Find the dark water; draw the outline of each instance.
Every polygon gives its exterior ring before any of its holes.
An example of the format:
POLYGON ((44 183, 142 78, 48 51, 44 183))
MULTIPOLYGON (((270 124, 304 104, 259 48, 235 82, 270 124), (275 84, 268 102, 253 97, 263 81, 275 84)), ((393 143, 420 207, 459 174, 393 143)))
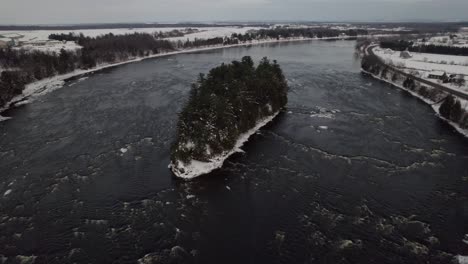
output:
POLYGON ((468 255, 468 245, 462 242, 468 231, 468 141, 435 116, 430 107, 405 93, 361 75, 358 62, 353 57, 353 41, 293 43, 230 49, 174 56, 135 63, 94 74, 84 81, 73 81, 65 87, 38 98, 35 102, 8 112, 14 119, 0 123, 0 263, 174 263, 449 263, 458 255, 468 255), (197 74, 245 55, 251 55, 257 60, 264 56, 277 59, 283 68, 291 86, 288 109, 251 139, 244 149, 246 154, 235 154, 220 171, 191 182, 184 182, 174 179, 167 168, 170 145, 174 138, 177 115, 197 74))

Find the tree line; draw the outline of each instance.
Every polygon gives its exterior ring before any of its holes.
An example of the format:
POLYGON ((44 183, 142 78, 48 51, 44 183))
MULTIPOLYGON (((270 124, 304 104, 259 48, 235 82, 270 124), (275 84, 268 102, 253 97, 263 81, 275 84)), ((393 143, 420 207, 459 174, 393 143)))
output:
POLYGON ((468 56, 468 47, 461 47, 445 45, 426 44, 424 45, 414 45, 414 42, 406 40, 394 40, 390 41, 381 41, 380 46, 386 49, 386 48, 398 51, 408 50, 412 52, 428 53, 435 54, 451 55, 468 56))
POLYGON ((339 37, 343 35, 351 37, 355 37, 359 35, 368 35, 368 30, 359 29, 339 30, 327 28, 295 28, 281 27, 277 27, 273 29, 261 29, 257 31, 252 32, 248 32, 244 34, 234 34, 230 37, 233 39, 237 39, 242 42, 243 41, 248 41, 256 39, 269 39, 292 38, 296 38, 300 37, 309 38, 318 38, 339 37))
MULTIPOLYGON (((4 70, 0 74, 0 107, 4 105, 14 97, 24 90, 25 84, 60 74, 71 72, 77 69, 89 69, 101 64, 116 63, 139 57, 143 57, 180 49, 196 48, 206 46, 239 44, 256 40, 301 37, 314 38, 337 37, 343 34, 350 36, 355 36, 359 34, 367 34, 366 30, 337 30, 325 28, 294 28, 279 27, 272 29, 263 29, 242 34, 233 34, 228 37, 217 37, 206 39, 201 39, 170 41, 163 37, 169 36, 159 32, 153 34, 143 33, 137 33, 122 35, 115 35, 111 33, 96 37, 88 37, 82 34, 51 34, 48 39, 62 41, 73 41, 82 47, 80 50, 74 51, 61 50, 55 54, 50 54, 37 51, 26 51, 15 49, 0 49, 0 68, 4 70)), ((180 31, 170 33, 180 35, 180 31)))

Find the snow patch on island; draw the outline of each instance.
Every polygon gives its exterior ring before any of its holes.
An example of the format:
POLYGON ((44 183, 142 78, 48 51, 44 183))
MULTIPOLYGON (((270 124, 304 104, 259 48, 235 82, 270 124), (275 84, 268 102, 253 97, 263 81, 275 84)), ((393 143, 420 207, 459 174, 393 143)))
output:
POLYGON ((468 256, 464 256, 458 255, 457 258, 459 264, 468 264, 468 256))
POLYGON ((280 112, 276 113, 259 121, 255 127, 240 136, 232 150, 224 154, 214 158, 209 162, 205 162, 194 160, 192 160, 189 164, 185 164, 177 160, 177 164, 173 164, 173 163, 169 165, 173 172, 177 177, 189 180, 211 172, 217 169, 221 168, 225 160, 233 154, 242 151, 240 148, 247 142, 250 137, 256 133, 259 129, 267 124, 273 120, 280 112))
POLYGON ((124 154, 128 151, 128 148, 121 148, 120 151, 123 155, 124 154))
POLYGON ((5 121, 11 119, 11 117, 5 117, 1 115, 0 116, 0 122, 5 121))

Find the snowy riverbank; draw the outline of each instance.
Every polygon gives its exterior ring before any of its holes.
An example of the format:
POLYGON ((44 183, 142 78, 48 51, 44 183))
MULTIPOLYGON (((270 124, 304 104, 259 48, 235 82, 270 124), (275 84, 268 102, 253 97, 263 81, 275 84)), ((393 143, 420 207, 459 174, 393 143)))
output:
POLYGON ((242 152, 241 148, 249 139, 253 135, 260 129, 267 124, 273 120, 280 112, 274 114, 263 119, 258 122, 256 126, 240 136, 232 150, 222 155, 212 159, 210 162, 203 162, 192 160, 190 164, 184 164, 178 160, 177 164, 170 164, 169 167, 177 177, 189 180, 205 174, 207 174, 217 169, 221 168, 225 160, 235 153, 242 152))
POLYGON ((228 45, 221 45, 209 46, 191 49, 178 50, 176 51, 161 53, 143 57, 139 57, 125 61, 111 64, 105 64, 89 69, 81 69, 65 74, 43 79, 26 85, 25 89, 21 95, 16 96, 4 106, 0 108, 0 121, 7 120, 11 118, 1 116, 2 112, 14 106, 31 102, 34 98, 34 97, 42 95, 62 87, 67 79, 78 76, 91 73, 105 69, 149 59, 174 55, 188 53, 228 48, 265 44, 274 43, 319 40, 340 40, 353 39, 356 37, 331 37, 329 38, 303 38, 271 39, 261 40, 238 44, 228 45))
MULTIPOLYGON (((406 91, 412 95, 416 97, 422 101, 430 105, 432 109, 433 109, 437 116, 449 124, 453 127, 460 133, 466 137, 468 137, 468 130, 461 127, 459 124, 447 119, 440 114, 439 110, 442 104, 442 102, 437 103, 429 99, 424 97, 416 92, 404 87, 403 85, 398 83, 397 81, 393 81, 385 79, 379 76, 373 74, 363 69, 361 69, 362 72, 376 79, 387 83, 391 85, 406 91)), ((466 111, 468 111, 468 102, 462 99, 458 98, 456 99, 460 101, 463 103, 463 104, 466 111)))

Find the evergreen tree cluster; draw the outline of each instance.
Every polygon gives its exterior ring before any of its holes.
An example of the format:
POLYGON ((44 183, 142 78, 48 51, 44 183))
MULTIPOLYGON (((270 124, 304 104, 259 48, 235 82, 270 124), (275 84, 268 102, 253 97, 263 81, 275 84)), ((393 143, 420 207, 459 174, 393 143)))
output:
POLYGON ((163 51, 167 51, 174 50, 174 46, 170 41, 158 39, 152 35, 144 33, 137 33, 122 35, 115 35, 111 33, 100 36, 94 38, 86 37, 82 34, 79 35, 71 33, 67 34, 50 34, 49 39, 64 41, 74 41, 83 47, 80 52, 81 57, 80 62, 82 68, 90 68, 96 66, 97 64, 118 62, 139 56, 141 57, 159 53, 163 51))
POLYGON ((199 32, 199 29, 187 28, 182 30, 176 29, 170 31, 166 31, 166 32, 161 31, 154 33, 154 37, 160 39, 176 37, 182 37, 186 35, 187 34, 191 34, 199 32))
POLYGON ((391 49, 395 51, 403 51, 409 49, 411 46, 412 48, 413 43, 412 41, 402 40, 385 40, 387 41, 382 41, 380 42, 380 46, 385 49, 391 49))
POLYGON ((63 74, 74 70, 80 66, 79 56, 75 53, 66 51, 62 49, 58 55, 44 53, 36 51, 30 52, 20 51, 8 49, 0 49, 0 68, 9 69, 1 72, 0 77, 0 107, 4 105, 15 96, 21 94, 26 84, 31 82, 59 74, 63 74))
POLYGON ((455 98, 454 96, 450 95, 444 100, 439 110, 439 113, 445 118, 456 123, 460 124, 462 128, 468 128, 468 113, 462 107, 460 101, 455 98))
POLYGON ((428 45, 410 46, 409 49, 410 51, 414 52, 429 53, 436 54, 451 55, 468 56, 468 47, 446 46, 448 45, 436 45, 430 44, 432 45, 428 45))
POLYGON ((225 42, 227 38, 226 39, 221 37, 213 37, 215 38, 202 39, 194 38, 196 39, 192 40, 187 39, 186 41, 182 41, 180 40, 175 43, 175 47, 177 48, 186 49, 194 48, 206 46, 221 45, 226 44, 225 42))
POLYGON ((234 61, 230 64, 224 64, 211 70, 207 75, 200 74, 197 82, 192 85, 188 102, 179 116, 178 131, 177 139, 172 148, 171 158, 174 164, 179 161, 187 164, 192 160, 208 162, 213 157, 225 154, 233 149, 240 135, 255 127, 258 121, 277 112, 285 106, 287 102, 288 85, 281 69, 276 61, 271 62, 266 58, 262 59, 256 68, 251 58, 247 56, 240 61, 234 61))
POLYGON ((375 74, 373 75, 378 75, 380 74, 382 69, 382 65, 378 58, 375 56, 365 56, 362 58, 361 65, 362 69, 363 69, 368 72, 375 74))
POLYGON ((29 82, 28 76, 21 71, 3 71, 0 76, 0 107, 6 104, 15 96, 21 94, 24 89, 25 85, 29 82))
POLYGON ((83 47, 81 51, 83 60, 83 67, 92 67, 97 64, 104 63, 113 63, 127 60, 130 58, 141 57, 160 53, 164 51, 169 51, 174 50, 172 43, 166 40, 160 40, 149 34, 141 33, 132 33, 134 34, 119 35, 108 34, 94 38, 85 37, 77 40, 78 44, 83 47))
POLYGON ((281 27, 277 27, 273 29, 262 29, 257 31, 249 32, 242 34, 232 34, 231 40, 237 39, 241 42, 250 41, 256 39, 270 39, 293 38, 303 37, 306 38, 317 38, 338 37, 343 34, 344 35, 352 37, 355 37, 359 35, 367 35, 369 31, 360 29, 340 30, 325 28, 295 28, 281 27))

